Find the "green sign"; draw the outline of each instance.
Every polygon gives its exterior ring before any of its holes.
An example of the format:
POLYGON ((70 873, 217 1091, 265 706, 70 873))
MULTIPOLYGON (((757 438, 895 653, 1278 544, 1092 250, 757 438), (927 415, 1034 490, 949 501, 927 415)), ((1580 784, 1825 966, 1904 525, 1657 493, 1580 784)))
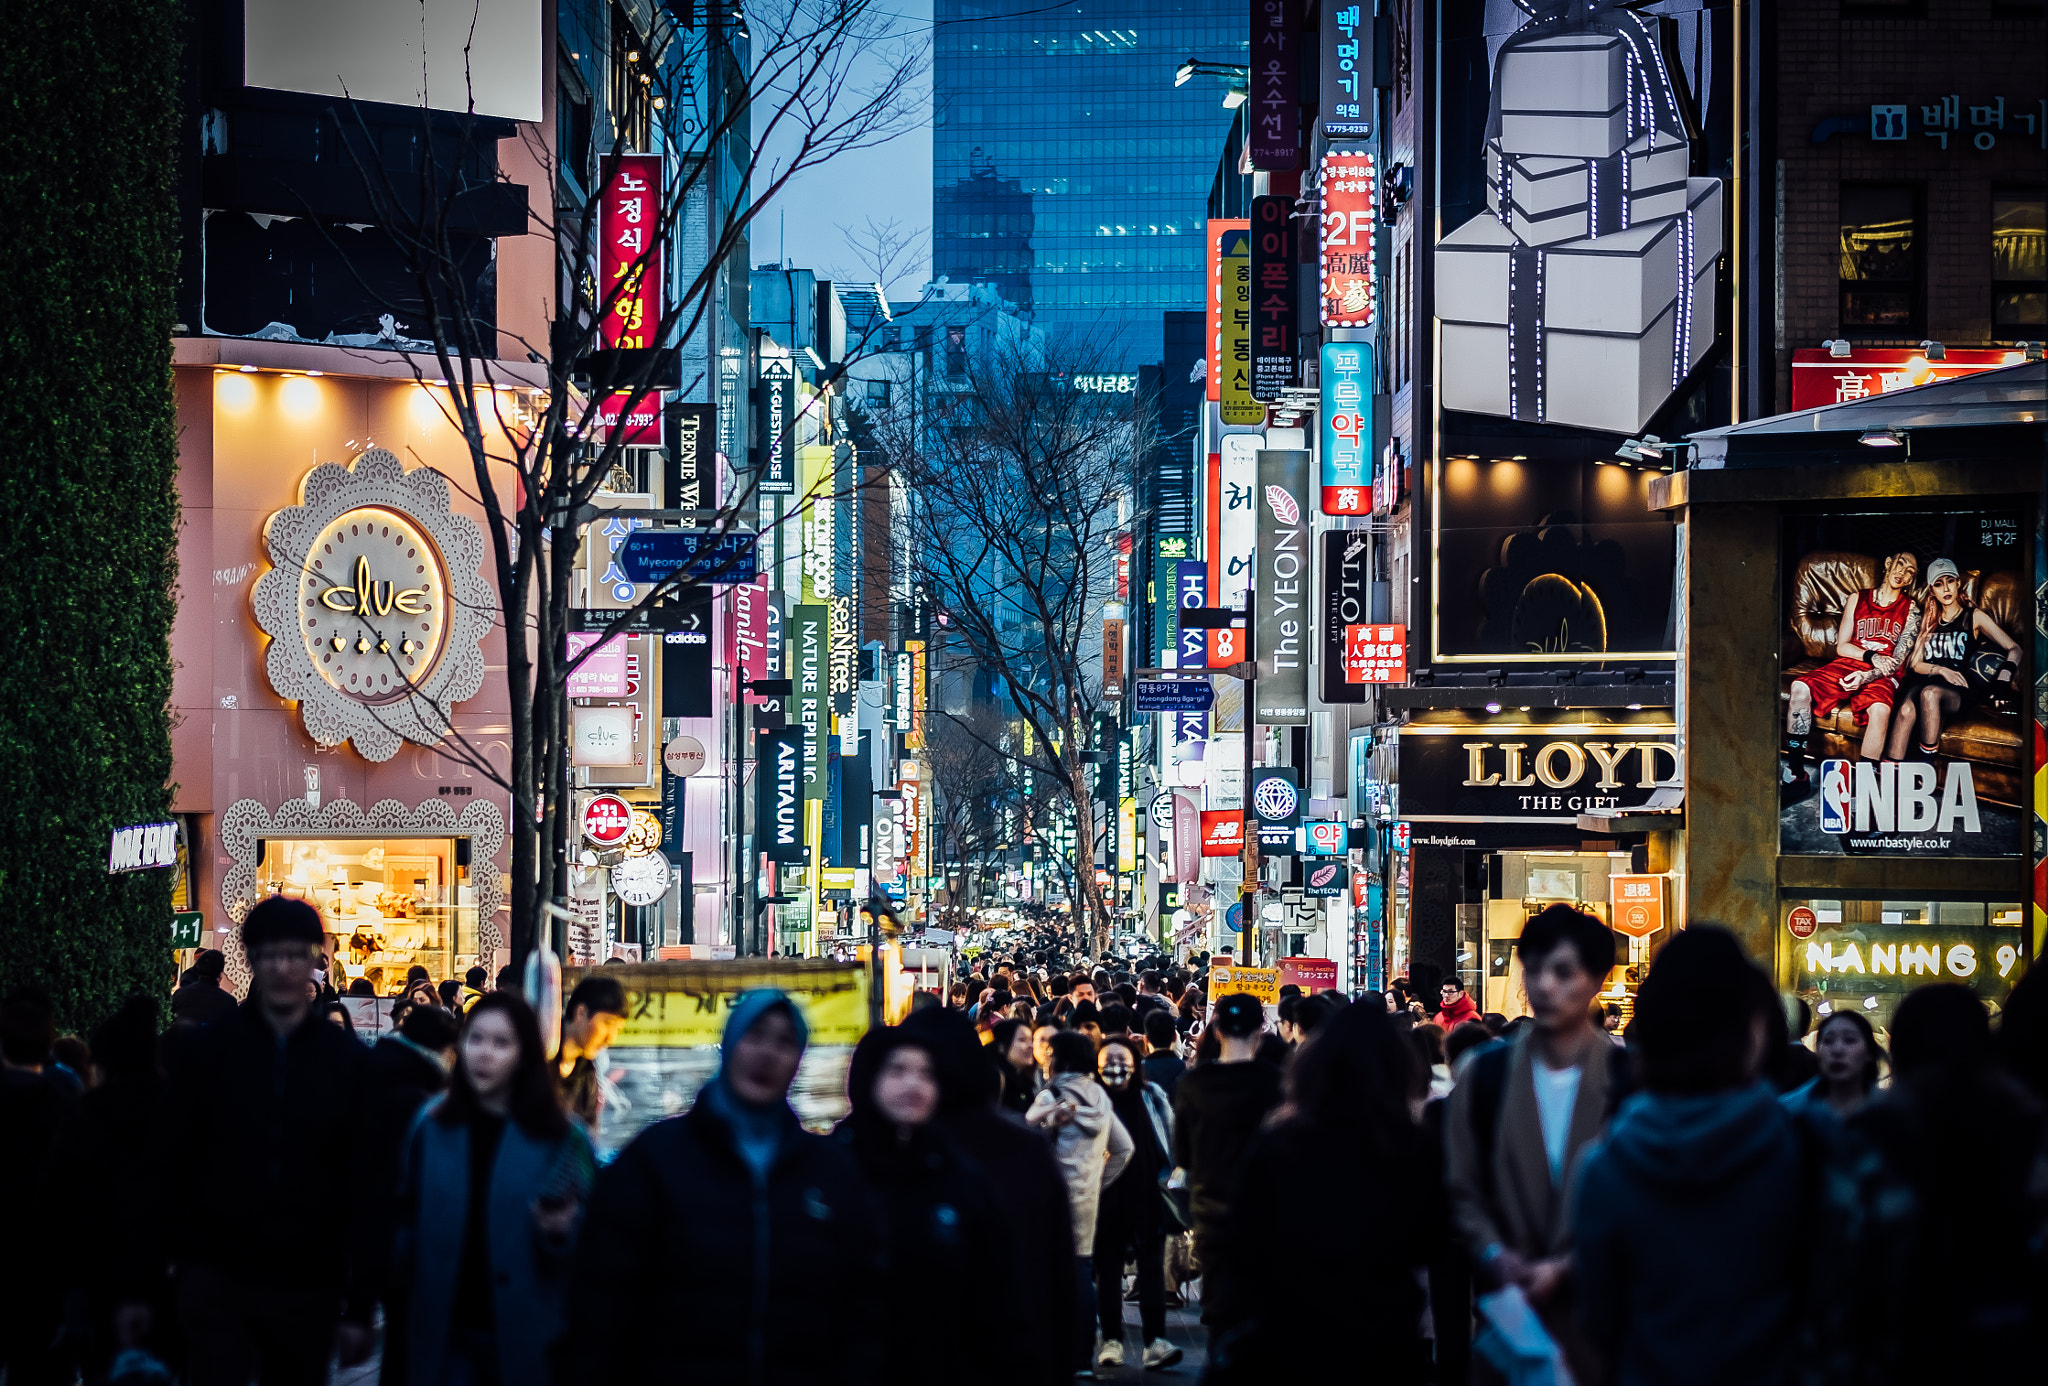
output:
POLYGON ((827 736, 830 732, 828 647, 830 611, 826 605, 806 603, 795 606, 792 618, 784 624, 790 647, 790 667, 794 682, 796 719, 806 733, 805 800, 824 800, 827 790, 827 736))
POLYGON ((171 945, 175 950, 199 947, 203 923, 203 913, 195 911, 173 913, 171 929, 171 945))

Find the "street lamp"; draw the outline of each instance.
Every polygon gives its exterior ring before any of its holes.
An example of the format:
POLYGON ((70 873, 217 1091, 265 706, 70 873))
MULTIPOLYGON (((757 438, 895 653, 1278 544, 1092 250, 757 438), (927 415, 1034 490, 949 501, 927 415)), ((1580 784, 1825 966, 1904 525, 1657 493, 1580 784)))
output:
POLYGON ((1245 66, 1212 62, 1189 57, 1175 71, 1174 85, 1179 88, 1198 75, 1212 76, 1227 81, 1229 85, 1222 103, 1225 109, 1233 109, 1244 104, 1248 98, 1249 69, 1245 66))

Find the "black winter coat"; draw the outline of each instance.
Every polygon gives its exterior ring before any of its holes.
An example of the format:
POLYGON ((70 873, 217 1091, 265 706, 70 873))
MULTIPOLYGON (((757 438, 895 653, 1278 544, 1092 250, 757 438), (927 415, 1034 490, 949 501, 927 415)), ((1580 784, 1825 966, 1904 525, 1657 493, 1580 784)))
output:
POLYGON ((1261 1060, 1240 1063, 1205 1062, 1184 1073, 1175 1095, 1174 1162, 1185 1169, 1198 1252, 1207 1260, 1206 1243, 1219 1233, 1237 1185, 1243 1159, 1268 1112, 1280 1103, 1282 1077, 1279 1069, 1261 1060))
POLYGON ((760 1186, 740 1155, 729 1123, 701 1099, 687 1112, 645 1129, 597 1177, 583 1225, 556 1378, 566 1385, 684 1381, 773 1386, 830 1382, 864 1386, 875 1377, 881 1321, 882 1238, 879 1219, 852 1155, 835 1141, 802 1131, 792 1112, 775 1162, 760 1186))
POLYGON ((174 1262, 204 1264, 239 1279, 295 1289, 354 1289, 365 1239, 357 1226, 323 1226, 312 1210, 332 1199, 353 1218, 363 1213, 379 1190, 363 1187, 374 1162, 368 1147, 368 1053, 358 1040, 313 1012, 280 1043, 252 1000, 232 1015, 193 1033, 176 1049, 166 1107, 162 1166, 166 1189, 183 1195, 228 1181, 236 1214, 176 1219, 172 1230, 174 1262))
POLYGON ((890 1284, 914 1289, 918 1328, 916 1349, 889 1354, 889 1379, 898 1386, 936 1386, 957 1381, 962 1363, 973 1360, 992 1341, 1008 1344, 1037 1329, 1015 1313, 1014 1270, 992 1183, 948 1135, 932 1127, 919 1132, 908 1145, 895 1143, 887 1131, 862 1131, 857 1120, 842 1122, 834 1137, 856 1156, 882 1218, 890 1284))

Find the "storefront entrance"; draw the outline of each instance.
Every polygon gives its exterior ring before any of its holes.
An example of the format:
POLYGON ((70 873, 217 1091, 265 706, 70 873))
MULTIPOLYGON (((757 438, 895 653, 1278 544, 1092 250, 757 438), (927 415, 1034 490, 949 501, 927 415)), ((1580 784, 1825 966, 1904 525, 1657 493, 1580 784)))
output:
POLYGON ((1883 1041, 1900 1001, 1913 987, 1940 982, 1959 984, 1976 992, 1996 1017, 2029 962, 2022 904, 1934 900, 1798 898, 1784 900, 1783 917, 1793 990, 1812 1007, 1816 1021, 1837 1010, 1855 1009, 1867 1017, 1883 1041))
MULTIPOLYGON (((1522 988, 1520 955, 1514 944, 1527 920, 1551 905, 1563 902, 1611 924, 1611 876, 1632 874, 1629 851, 1578 851, 1510 850, 1485 854, 1486 893, 1478 907, 1461 911, 1458 945, 1459 973, 1481 1010, 1514 1017, 1528 1012, 1522 988)), ((1600 999, 1601 1005, 1619 1007, 1623 1024, 1632 1016, 1635 993, 1658 937, 1638 938, 1615 932, 1617 965, 1607 978, 1600 999)))
POLYGON ((470 839, 450 836, 264 839, 257 867, 258 896, 282 894, 307 900, 319 910, 327 936, 325 949, 336 961, 334 986, 345 993, 355 981, 366 981, 376 996, 395 995, 412 966, 423 966, 434 979, 460 978, 479 958, 476 897, 471 881, 470 839))

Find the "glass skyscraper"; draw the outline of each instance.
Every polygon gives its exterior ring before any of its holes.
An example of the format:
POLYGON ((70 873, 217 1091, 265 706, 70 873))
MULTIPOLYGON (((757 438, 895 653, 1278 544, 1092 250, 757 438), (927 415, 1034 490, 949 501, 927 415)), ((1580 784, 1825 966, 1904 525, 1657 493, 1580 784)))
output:
POLYGON ((1100 369, 1131 369, 1161 360, 1163 311, 1204 307, 1203 210, 1232 114, 1221 106, 1224 86, 1206 75, 1176 89, 1173 74, 1185 58, 1244 65, 1250 21, 1244 0, 1085 0, 1042 10, 1010 0, 935 0, 933 275, 993 282, 1053 340, 1077 336, 1101 345, 1100 369))

